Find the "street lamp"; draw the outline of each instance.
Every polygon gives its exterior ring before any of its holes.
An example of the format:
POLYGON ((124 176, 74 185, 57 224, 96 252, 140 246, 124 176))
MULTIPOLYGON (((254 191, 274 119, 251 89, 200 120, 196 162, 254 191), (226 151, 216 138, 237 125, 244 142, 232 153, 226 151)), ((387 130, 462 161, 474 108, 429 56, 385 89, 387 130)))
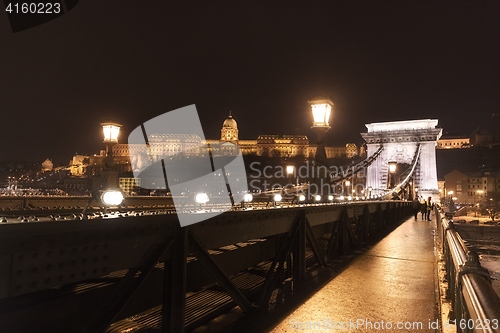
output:
POLYGON ((113 190, 105 190, 101 196, 101 200, 104 205, 109 206, 119 206, 122 202, 124 199, 123 195, 121 191, 113 190))
POLYGON ((111 122, 102 122, 101 125, 103 127, 104 141, 106 143, 118 143, 118 138, 120 130, 120 129, 122 125, 117 123, 111 122))
POLYGON ((313 116, 313 121, 312 128, 317 134, 317 147, 315 156, 315 160, 317 165, 326 165, 326 155, 324 143, 324 134, 331 128, 329 124, 332 108, 334 104, 330 99, 322 97, 316 97, 307 102, 310 104, 313 116))
MULTIPOLYGON (((295 166, 293 165, 288 165, 287 164, 286 169, 287 176, 289 180, 291 179, 293 175, 295 170, 295 166)), ((297 175, 297 180, 296 185, 298 185, 298 177, 297 175)))
POLYGON ((348 180, 345 181, 346 191, 346 195, 348 196, 350 195, 349 188, 350 184, 351 186, 351 182, 348 180))
POLYGON ((245 208, 245 203, 249 203, 253 201, 253 195, 250 193, 245 193, 243 197, 243 201, 241 203, 241 208, 245 208))
POLYGON ((113 146, 117 144, 119 135, 120 129, 122 125, 117 123, 113 122, 106 121, 101 123, 103 131, 103 141, 106 146, 106 151, 104 159, 104 169, 96 176, 92 179, 94 195, 97 195, 99 190, 118 189, 118 172, 112 169, 114 165, 113 160, 113 146))
POLYGON ((247 202, 252 202, 253 198, 253 195, 249 193, 245 193, 243 198, 244 200, 242 201, 247 202))
POLYGON ((197 193, 195 196, 195 202, 199 204, 205 204, 209 201, 209 197, 208 197, 207 193, 201 192, 202 193, 197 193))
POLYGON ((390 183, 389 187, 392 188, 394 187, 395 183, 395 177, 394 175, 396 171, 397 167, 397 162, 395 161, 389 161, 388 164, 389 169, 390 183))
POLYGON ((277 204, 278 203, 282 201, 282 195, 280 194, 275 194, 273 197, 273 205, 276 206, 277 204))
POLYGON ((451 190, 447 192, 447 193, 449 197, 449 206, 450 212, 453 212, 455 210, 453 199, 452 195, 453 196, 454 191, 451 190))
MULTIPOLYGON (((476 204, 476 210, 475 215, 477 218, 477 212, 479 209, 480 204, 478 201, 476 204)), ((480 196, 485 192, 482 190, 477 190, 476 193, 480 196)), ((479 201, 482 199, 480 198, 477 200, 479 201)))
POLYGON ((112 147, 118 143, 118 138, 120 130, 122 125, 114 122, 102 122, 101 125, 103 129, 104 141, 106 145, 106 151, 105 164, 107 168, 112 167, 112 147))

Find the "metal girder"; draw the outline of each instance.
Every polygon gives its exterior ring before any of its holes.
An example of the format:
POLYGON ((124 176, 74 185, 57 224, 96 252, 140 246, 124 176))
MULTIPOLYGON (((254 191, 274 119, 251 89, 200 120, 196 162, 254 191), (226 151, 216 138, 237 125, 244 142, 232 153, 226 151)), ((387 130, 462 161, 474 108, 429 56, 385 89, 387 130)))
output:
POLYGON ((360 244, 359 243, 358 239, 353 230, 351 225, 350 220, 346 211, 346 213, 343 218, 343 222, 346 229, 347 234, 351 245, 352 247, 356 247, 360 244))
POLYGON ((214 259, 200 243, 192 233, 190 233, 189 238, 190 248, 192 249, 193 253, 203 265, 224 289, 232 298, 244 312, 250 312, 254 310, 254 307, 241 291, 234 285, 229 277, 228 278, 214 259))
POLYGON ((185 325, 186 283, 186 262, 188 250, 187 228, 178 226, 174 232, 174 237, 170 259, 165 260, 163 288, 162 326, 162 333, 175 332, 184 333, 185 325))
POLYGON ((377 233, 381 230, 383 229, 384 220, 383 215, 383 213, 382 204, 378 204, 377 207, 376 211, 374 214, 373 222, 371 225, 371 229, 372 233, 376 234, 377 233))
POLYGON ((311 248, 316 259, 321 266, 326 266, 325 257, 324 251, 318 246, 317 242, 312 229, 306 217, 306 219, 305 224, 307 240, 311 248))
POLYGON ((307 228, 306 230, 307 219, 304 214, 300 219, 298 223, 298 228, 297 232, 296 237, 292 242, 292 254, 293 258, 292 265, 292 276, 293 280, 297 282, 303 280, 305 275, 306 267, 306 252, 305 254, 306 246, 306 242, 307 228))
POLYGON ((340 221, 336 221, 332 223, 332 228, 329 240, 328 239, 327 250, 327 261, 331 261, 333 258, 335 254, 338 247, 341 229, 341 225, 340 221))
POLYGON ((24 223, 10 223, 0 225, 0 258, 9 257, 9 265, 2 266, 0 270, 11 277, 0 281, 0 298, 15 297, 49 289, 63 285, 69 285, 99 278, 115 271, 141 266, 143 258, 162 233, 168 234, 175 222, 175 215, 145 217, 141 218, 118 218, 106 220, 59 221, 24 223))
POLYGON ((348 244, 347 240, 348 236, 348 230, 349 218, 347 210, 347 206, 343 212, 341 220, 339 221, 340 225, 339 240, 338 246, 339 244, 338 250, 339 254, 343 255, 347 253, 348 251, 348 244))
POLYGON ((355 247, 358 245, 358 241, 353 231, 351 226, 348 212, 346 207, 345 207, 340 220, 335 222, 333 226, 332 232, 330 237, 327 249, 327 253, 328 261, 332 259, 335 253, 342 254, 349 252, 348 243, 350 242, 351 247, 355 247))
POLYGON ((280 277, 279 272, 283 270, 285 260, 289 254, 292 247, 295 239, 305 219, 305 215, 304 212, 300 212, 295 218, 291 229, 288 233, 284 235, 282 240, 280 243, 279 248, 267 274, 266 279, 262 287, 261 297, 259 303, 260 306, 267 302, 271 296, 272 290, 277 283, 280 277), (279 273, 275 274, 275 269, 278 264, 278 272, 279 273))
POLYGON ((358 233, 358 239, 362 242, 367 241, 369 237, 369 233, 370 229, 369 230, 370 224, 370 213, 368 207, 369 206, 365 206, 362 214, 359 218, 358 233))
POLYGON ((141 266, 129 269, 125 276, 121 280, 115 288, 111 296, 105 300, 96 312, 94 318, 90 320, 82 330, 83 333, 103 332, 115 319, 121 309, 123 309, 135 292, 144 281, 159 260, 168 250, 173 241, 166 232, 161 234, 156 241, 147 252, 143 258, 141 266))

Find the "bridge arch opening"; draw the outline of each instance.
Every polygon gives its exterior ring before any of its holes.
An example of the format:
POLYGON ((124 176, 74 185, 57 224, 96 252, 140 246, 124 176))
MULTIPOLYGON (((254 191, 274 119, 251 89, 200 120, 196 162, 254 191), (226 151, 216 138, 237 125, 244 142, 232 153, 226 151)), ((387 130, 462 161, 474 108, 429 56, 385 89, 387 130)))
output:
POLYGON ((426 197, 431 196, 435 201, 439 200, 435 151, 437 140, 441 137, 442 129, 437 127, 438 119, 422 119, 415 120, 388 122, 366 124, 367 132, 361 134, 366 142, 368 159, 374 154, 379 154, 367 167, 367 173, 366 187, 371 189, 374 195, 386 193, 390 186, 389 161, 396 161, 400 166, 407 165, 408 174, 401 173, 398 177, 401 182, 407 183, 411 180, 412 188, 418 188, 418 194, 426 197), (403 181, 399 178, 404 177, 403 181))

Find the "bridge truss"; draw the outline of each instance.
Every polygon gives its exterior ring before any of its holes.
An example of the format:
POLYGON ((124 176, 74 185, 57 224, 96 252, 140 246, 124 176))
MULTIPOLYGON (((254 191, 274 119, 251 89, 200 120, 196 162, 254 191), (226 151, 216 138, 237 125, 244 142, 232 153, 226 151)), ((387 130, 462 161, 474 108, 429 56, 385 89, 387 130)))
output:
POLYGON ((311 270, 328 266, 339 256, 349 253, 410 214, 410 203, 405 201, 379 201, 345 204, 298 205, 291 207, 233 211, 181 229, 175 213, 99 219, 0 224, 0 328, 6 332, 106 332, 145 331, 180 332, 192 329, 236 306, 246 313, 261 309, 267 309, 272 302, 279 305, 306 279, 311 270))

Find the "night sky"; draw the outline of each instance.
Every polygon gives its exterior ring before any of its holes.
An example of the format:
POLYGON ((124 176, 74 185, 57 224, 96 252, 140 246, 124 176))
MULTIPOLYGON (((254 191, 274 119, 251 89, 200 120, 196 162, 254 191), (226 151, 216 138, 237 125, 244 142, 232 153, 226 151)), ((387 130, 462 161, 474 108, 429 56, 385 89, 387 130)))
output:
POLYGON ((317 95, 329 96, 335 104, 330 130, 325 137, 328 145, 343 145, 347 142, 363 142, 359 133, 366 130, 364 123, 427 118, 437 118, 444 131, 470 135, 478 125, 491 129, 498 120, 491 121, 491 114, 500 114, 500 1, 313 1, 294 3, 246 2, 198 2, 99 0, 82 0, 76 7, 63 16, 40 26, 13 34, 5 12, 0 13, 0 110, 2 118, 0 130, 0 160, 22 160, 41 161, 50 157, 56 164, 67 163, 74 153, 93 154, 104 148, 99 122, 110 118, 124 124, 120 138, 123 143, 132 129, 150 118, 186 105, 196 104, 207 139, 219 138, 221 125, 230 110, 237 121, 241 139, 255 139, 258 134, 305 134, 314 139, 311 127, 312 118, 307 101, 317 95))

